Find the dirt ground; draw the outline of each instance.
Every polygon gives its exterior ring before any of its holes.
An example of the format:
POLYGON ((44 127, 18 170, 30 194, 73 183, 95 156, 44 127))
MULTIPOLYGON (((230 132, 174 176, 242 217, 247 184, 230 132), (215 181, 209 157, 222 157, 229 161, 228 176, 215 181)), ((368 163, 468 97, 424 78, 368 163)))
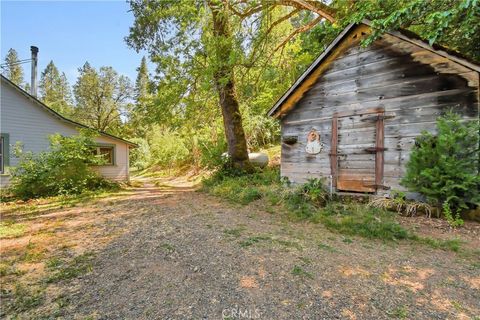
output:
MULTIPOLYGON (((87 272, 70 279, 58 281, 44 286, 45 299, 33 308, 17 310, 21 318, 33 318, 49 315, 53 318, 76 319, 463 319, 480 319, 480 257, 436 249, 414 242, 383 242, 331 233, 321 225, 288 221, 279 214, 265 212, 255 203, 245 207, 235 206, 195 190, 192 182, 169 180, 158 187, 145 180, 145 185, 121 194, 69 208, 47 209, 36 215, 23 217, 28 223, 28 231, 24 235, 0 240, 2 260, 9 262, 22 272, 2 275, 3 308, 12 298, 14 280, 26 283, 40 283, 49 274, 46 259, 74 257, 86 252, 92 252, 91 266, 87 272), (23 260, 27 248, 34 258, 23 260)), ((477 225, 472 225, 466 239, 478 239, 477 225)), ((4 310, 2 317, 13 318, 13 312, 4 310)), ((1 218, 13 218, 6 211, 1 218)), ((447 233, 441 231, 441 237, 445 238, 447 233)), ((16 213, 15 220, 22 221, 16 213)))

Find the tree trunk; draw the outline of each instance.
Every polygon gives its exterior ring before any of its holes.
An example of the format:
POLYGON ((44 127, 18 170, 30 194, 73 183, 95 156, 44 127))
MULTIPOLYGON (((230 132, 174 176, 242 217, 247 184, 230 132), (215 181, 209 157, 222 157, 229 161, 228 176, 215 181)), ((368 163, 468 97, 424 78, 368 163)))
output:
POLYGON ((233 66, 229 62, 232 49, 227 10, 220 3, 216 4, 209 2, 209 6, 212 12, 213 24, 213 31, 216 41, 216 69, 214 75, 216 87, 219 95, 219 102, 221 107, 226 138, 228 146, 228 153, 231 164, 236 168, 243 169, 250 171, 252 167, 249 161, 247 145, 238 101, 236 94, 233 66))

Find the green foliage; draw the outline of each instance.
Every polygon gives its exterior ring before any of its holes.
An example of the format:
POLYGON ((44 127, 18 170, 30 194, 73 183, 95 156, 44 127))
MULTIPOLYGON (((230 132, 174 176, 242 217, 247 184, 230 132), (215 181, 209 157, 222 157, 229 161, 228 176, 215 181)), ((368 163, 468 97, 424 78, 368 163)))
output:
POLYGON ((256 171, 255 173, 246 175, 242 172, 226 168, 217 172, 203 182, 203 189, 208 192, 226 199, 232 202, 242 204, 246 204, 264 197, 276 201, 275 197, 278 195, 277 191, 282 188, 280 181, 278 169, 274 168, 267 168, 262 171, 256 171))
POLYGON ((373 35, 366 40, 365 45, 371 43, 386 31, 405 29, 415 33, 432 44, 440 44, 464 54, 475 60, 480 61, 480 51, 478 45, 480 41, 480 20, 479 16, 480 8, 478 0, 460 0, 456 1, 444 0, 415 0, 397 1, 393 0, 373 1, 358 1, 351 5, 349 0, 340 0, 334 4, 338 10, 338 15, 342 25, 352 21, 357 22, 365 18, 372 20, 374 29, 373 35))
POLYGON ((448 202, 449 201, 445 201, 442 206, 444 216, 448 223, 452 228, 455 228, 464 224, 464 221, 460 217, 461 210, 458 207, 454 215, 453 213, 448 202))
POLYGON ((421 193, 431 202, 439 207, 446 202, 453 211, 467 208, 471 204, 480 202, 480 196, 479 155, 479 126, 477 121, 462 122, 460 116, 450 112, 437 119, 437 131, 436 135, 424 131, 416 140, 416 144, 412 151, 409 161, 406 166, 407 171, 401 183, 410 190, 421 193))
POLYGON ((362 204, 343 204, 334 202, 329 204, 323 209, 316 213, 315 218, 329 229, 347 235, 357 235, 368 238, 374 238, 387 240, 410 239, 410 233, 401 226, 395 219, 395 214, 376 208, 370 208, 362 204))
POLYGON ((266 241, 271 240, 271 237, 267 235, 260 235, 258 236, 252 236, 240 242, 240 246, 243 248, 249 247, 262 241, 266 241))
POLYGON ((26 228, 24 224, 18 223, 14 223, 7 221, 1 221, 0 224, 0 239, 3 238, 14 238, 23 236, 26 230, 26 228))
POLYGON ((58 259, 50 259, 47 264, 47 269, 53 273, 49 276, 46 281, 48 283, 53 283, 73 279, 79 276, 87 273, 92 270, 92 260, 94 256, 92 252, 87 252, 77 256, 71 261, 66 261, 58 259))
POLYGON ((41 74, 40 83, 39 81, 40 96, 41 100, 48 106, 54 110, 65 116, 71 116, 73 111, 72 104, 73 104, 70 85, 68 83, 65 73, 60 74, 60 72, 51 60, 43 72, 41 74))
POLYGON ((75 119, 87 125, 100 131, 109 132, 114 134, 118 134, 122 133, 122 122, 120 116, 128 110, 129 106, 129 100, 132 94, 132 89, 130 81, 128 77, 120 75, 111 67, 100 67, 98 71, 87 62, 82 67, 78 69, 79 75, 73 91, 77 103, 74 115, 75 119))
POLYGON ((3 75, 18 86, 21 86, 23 82, 23 70, 21 64, 19 64, 19 59, 17 51, 12 48, 11 47, 8 51, 4 61, 5 65, 5 69, 2 72, 3 75))
POLYGON ((26 311, 37 307, 43 304, 45 300, 45 290, 42 288, 37 288, 33 289, 29 286, 21 284, 17 284, 14 289, 14 302, 6 308, 12 310, 10 311, 21 312, 26 311))
POLYGON ((189 159, 190 155, 185 140, 180 137, 179 133, 166 128, 155 126, 147 136, 147 140, 149 143, 149 149, 151 165, 157 165, 166 168, 178 167, 186 163, 189 159))
POLYGON ((73 194, 78 194, 88 190, 92 190, 111 186, 113 184, 106 181, 97 174, 94 171, 90 166, 101 164, 103 160, 93 155, 91 148, 94 144, 93 139, 93 133, 88 131, 83 131, 78 135, 66 137, 57 134, 50 136, 50 150, 34 154, 32 152, 20 153, 18 147, 16 153, 20 158, 18 166, 12 170, 12 184, 10 188, 11 192, 17 197, 24 199, 58 195, 73 194))
POLYGON ((292 274, 293 275, 307 278, 312 279, 314 278, 312 274, 306 271, 301 267, 297 265, 295 265, 291 272, 292 274))

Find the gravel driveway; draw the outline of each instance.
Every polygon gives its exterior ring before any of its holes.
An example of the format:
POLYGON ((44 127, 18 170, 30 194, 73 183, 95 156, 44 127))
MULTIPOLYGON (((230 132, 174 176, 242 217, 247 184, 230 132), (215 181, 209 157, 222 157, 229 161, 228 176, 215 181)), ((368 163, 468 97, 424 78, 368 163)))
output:
POLYGON ((184 186, 158 188, 148 185, 127 198, 117 200, 108 210, 121 210, 131 213, 108 223, 122 226, 126 231, 95 255, 92 272, 68 284, 64 289, 72 302, 66 310, 65 318, 119 319, 396 319, 480 319, 480 260, 475 258, 464 258, 458 254, 407 242, 387 243, 331 233, 320 225, 287 221, 279 215, 263 212, 256 203, 245 207, 237 207, 184 186))

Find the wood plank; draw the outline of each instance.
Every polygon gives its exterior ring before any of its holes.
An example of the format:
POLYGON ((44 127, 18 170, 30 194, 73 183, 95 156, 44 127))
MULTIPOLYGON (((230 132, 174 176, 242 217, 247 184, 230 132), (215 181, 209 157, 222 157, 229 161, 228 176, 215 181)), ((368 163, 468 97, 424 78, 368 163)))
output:
POLYGON ((436 106, 451 106, 470 118, 478 117, 478 110, 475 106, 477 101, 477 91, 468 89, 454 89, 444 91, 430 92, 405 96, 386 98, 379 100, 377 96, 361 102, 357 101, 353 101, 343 104, 335 104, 333 101, 326 103, 314 100, 309 101, 309 105, 304 104, 299 106, 281 121, 283 125, 307 123, 321 119, 326 119, 331 118, 332 114, 346 109, 354 111, 358 111, 366 108, 379 107, 383 108, 387 112, 406 111, 416 108, 433 108, 436 106))
POLYGON ((332 123, 331 144, 330 156, 331 172, 331 176, 333 177, 332 184, 335 189, 337 186, 337 174, 338 160, 337 155, 338 133, 338 119, 336 115, 334 115, 332 119, 332 123))
POLYGON ((383 117, 384 113, 380 113, 376 123, 376 147, 378 151, 376 152, 375 165, 375 185, 378 186, 383 185, 384 163, 384 150, 383 152, 384 144, 384 121, 385 121, 383 117))
POLYGON ((337 184, 337 189, 343 191, 365 192, 375 192, 376 189, 369 185, 373 185, 374 181, 374 177, 371 177, 371 180, 351 180, 341 177, 339 177, 337 184))

